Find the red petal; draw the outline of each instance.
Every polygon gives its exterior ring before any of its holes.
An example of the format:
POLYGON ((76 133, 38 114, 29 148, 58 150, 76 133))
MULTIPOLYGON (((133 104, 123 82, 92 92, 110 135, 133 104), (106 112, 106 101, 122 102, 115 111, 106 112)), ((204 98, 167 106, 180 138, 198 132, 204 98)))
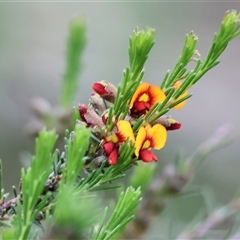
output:
POLYGON ((114 143, 110 142, 108 142, 104 144, 103 147, 107 155, 110 155, 113 150, 115 146, 114 143))
POLYGON ((108 93, 106 90, 104 85, 99 82, 97 82, 92 85, 93 90, 101 96, 105 94, 109 94, 108 93))
POLYGON ((114 165, 117 164, 118 156, 118 150, 119 149, 115 148, 114 149, 109 156, 108 161, 108 162, 110 165, 114 165))
POLYGON ((149 110, 150 108, 150 104, 147 102, 136 102, 134 105, 135 109, 140 112, 141 111, 145 110, 149 110))
POLYGON ((139 154, 139 159, 140 159, 145 162, 157 161, 158 160, 156 155, 151 152, 151 151, 144 149, 140 151, 139 154))

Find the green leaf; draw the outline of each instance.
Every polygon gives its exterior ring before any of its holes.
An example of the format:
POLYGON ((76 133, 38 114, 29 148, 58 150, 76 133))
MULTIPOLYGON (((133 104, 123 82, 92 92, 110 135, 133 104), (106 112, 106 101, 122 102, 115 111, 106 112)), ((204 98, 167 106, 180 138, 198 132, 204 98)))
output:
POLYGON ((52 155, 52 151, 57 138, 57 134, 53 131, 49 131, 43 130, 39 135, 39 136, 36 140, 35 156, 33 156, 31 161, 30 168, 25 172, 22 168, 22 196, 23 204, 22 211, 19 205, 18 207, 17 216, 18 222, 18 226, 15 225, 16 228, 15 235, 18 239, 27 239, 32 225, 35 219, 33 213, 37 202, 44 188, 45 183, 52 169, 52 164, 54 159, 52 155), (23 224, 20 222, 23 221, 23 224))
POLYGON ((99 215, 99 201, 96 196, 90 195, 83 189, 79 191, 74 186, 70 185, 64 185, 62 182, 56 199, 53 220, 54 220, 53 225, 51 228, 55 229, 54 236, 48 236, 49 239, 53 238, 67 238, 68 234, 72 234, 71 235, 73 239, 82 239, 89 229, 95 224, 98 219, 99 215))
POLYGON ((122 83, 120 85, 117 90, 117 93, 114 105, 110 108, 109 117, 106 126, 108 130, 112 130, 114 125, 112 120, 112 116, 113 117, 118 120, 120 116, 125 116, 128 110, 129 103, 131 98, 133 94, 136 90, 142 79, 144 73, 143 69, 149 53, 154 44, 154 34, 155 34, 154 30, 150 28, 145 28, 147 29, 141 31, 136 28, 134 31, 132 36, 130 37, 129 58, 130 67, 124 71, 122 83))
POLYGON ((62 89, 60 98, 60 102, 61 106, 66 107, 70 107, 72 103, 75 94, 77 90, 77 87, 78 77, 82 67, 81 56, 85 47, 86 43, 86 38, 85 34, 86 30, 86 25, 84 20, 82 19, 76 18, 78 19, 73 19, 70 23, 70 31, 68 40, 66 62, 67 60, 66 69, 63 78, 62 89))
MULTIPOLYGON (((98 240, 105 239, 103 240, 111 239, 112 236, 123 229, 126 225, 127 223, 133 219, 133 215, 136 208, 140 202, 141 194, 140 188, 136 189, 132 187, 128 187, 126 191, 121 193, 118 199, 118 201, 113 212, 105 226, 103 228, 103 222, 106 218, 105 215, 101 222, 101 224, 100 228, 95 232, 91 238, 91 239, 98 240)), ((105 209, 105 213, 106 215, 106 211, 105 209)))
POLYGON ((196 46, 198 41, 198 37, 192 32, 189 34, 187 34, 185 40, 181 55, 180 56, 171 74, 170 75, 168 71, 166 75, 165 74, 164 80, 161 85, 161 89, 164 91, 166 91, 166 89, 170 87, 177 81, 182 77, 186 70, 185 69, 187 65, 192 59, 193 56, 196 52, 196 46))
POLYGON ((74 131, 73 133, 72 131, 72 137, 69 138, 67 148, 67 163, 66 170, 67 180, 67 184, 71 184, 75 182, 78 175, 83 166, 84 162, 84 158, 87 148, 89 144, 90 134, 90 130, 85 127, 80 125, 76 125, 74 131))

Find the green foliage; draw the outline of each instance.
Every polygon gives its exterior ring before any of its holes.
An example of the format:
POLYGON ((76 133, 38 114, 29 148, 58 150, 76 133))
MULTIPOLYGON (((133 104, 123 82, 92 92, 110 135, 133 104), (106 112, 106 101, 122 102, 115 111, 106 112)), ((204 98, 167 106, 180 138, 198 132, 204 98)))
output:
POLYGON ((135 189, 131 187, 127 188, 126 193, 122 192, 119 196, 118 201, 113 212, 106 225, 104 226, 103 226, 106 219, 107 213, 107 209, 105 209, 102 220, 99 225, 99 226, 96 231, 93 231, 91 236, 90 239, 99 240, 107 240, 112 238, 112 236, 122 229, 127 223, 133 219, 134 215, 134 211, 135 209, 138 205, 140 201, 141 196, 141 192, 139 188, 135 190, 135 189))
POLYGON ((132 159, 133 151, 134 150, 130 144, 131 143, 125 143, 120 150, 119 162, 116 166, 112 166, 108 167, 104 172, 103 170, 105 165, 104 161, 101 165, 99 169, 96 169, 91 172, 85 179, 83 177, 81 180, 78 184, 80 188, 86 188, 89 190, 109 189, 113 188, 117 188, 121 185, 108 185, 113 181, 123 178, 125 176, 124 172, 129 169, 134 161, 134 159, 132 159), (108 184, 107 186, 104 184, 108 184))
POLYGON ((170 87, 177 81, 183 77, 187 70, 186 67, 190 61, 192 61, 193 56, 197 53, 196 49, 198 38, 192 31, 190 34, 187 34, 185 40, 181 55, 180 56, 172 72, 167 72, 161 86, 162 89, 170 87))
POLYGON ((5 228, 4 230, 3 228, 2 235, 2 239, 6 239, 7 240, 11 239, 15 239, 15 236, 13 231, 11 231, 13 230, 9 228, 5 228))
POLYGON ((16 239, 27 239, 33 222, 39 212, 44 206, 48 198, 48 196, 41 198, 42 193, 46 182, 50 173, 54 157, 53 157, 52 153, 54 145, 57 139, 57 137, 54 131, 42 131, 36 141, 35 156, 32 157, 30 168, 26 172, 22 168, 22 178, 21 182, 22 194, 22 199, 19 199, 19 201, 23 201, 23 205, 21 208, 19 203, 18 206, 18 211, 14 221, 15 229, 15 235, 16 239))
POLYGON ((132 158, 134 150, 132 146, 129 142, 127 142, 123 144, 120 150, 119 160, 119 164, 115 165, 117 166, 112 166, 108 169, 106 170, 106 174, 103 180, 103 182, 107 182, 112 181, 115 179, 121 178, 123 175, 123 173, 127 171, 132 165, 135 161, 136 160, 132 158))
MULTIPOLYGON (((172 72, 168 71, 163 80, 160 87, 167 95, 166 99, 161 103, 159 103, 148 112, 145 119, 151 123, 166 113, 172 108, 191 97, 192 94, 181 95, 185 92, 201 78, 208 71, 219 63, 218 59, 230 41, 240 34, 239 28, 239 14, 235 11, 229 11, 224 17, 219 32, 214 35, 213 43, 205 60, 201 60, 198 52, 196 49, 198 38, 193 32, 187 34, 185 40, 181 54, 172 72), (195 61, 196 65, 194 69, 187 71, 187 66, 191 61, 195 61), (174 90, 173 85, 181 79, 182 83, 178 89, 174 90), (195 54, 199 59, 194 58, 195 54), (176 101, 170 101, 171 99, 176 101)), ((108 130, 112 130, 114 122, 114 120, 119 118, 124 119, 128 111, 128 107, 131 97, 142 79, 144 73, 143 69, 149 53, 154 43, 154 30, 149 28, 144 31, 139 31, 136 29, 133 33, 133 35, 130 39, 129 57, 130 67, 124 71, 123 81, 118 88, 115 104, 110 109, 108 121, 106 126, 108 130)))
POLYGON ((67 46, 67 62, 66 69, 65 73, 63 77, 62 91, 60 97, 60 102, 61 106, 68 108, 71 107, 72 102, 77 89, 78 77, 82 67, 81 56, 85 46, 86 42, 86 38, 85 34, 86 28, 84 20, 80 19, 73 19, 70 23, 70 33, 67 46))
POLYGON ((191 97, 191 94, 186 95, 181 97, 181 95, 193 85, 208 71, 215 66, 219 64, 219 57, 225 49, 230 41, 234 38, 240 34, 240 28, 239 23, 240 17, 237 11, 233 10, 226 13, 223 19, 219 32, 214 34, 213 42, 208 54, 205 60, 198 59, 194 58, 194 55, 201 57, 196 49, 198 38, 193 32, 187 34, 182 52, 172 72, 167 72, 161 84, 161 88, 168 93, 168 98, 178 99, 171 104, 166 104, 169 102, 166 100, 157 108, 158 114, 156 114, 154 120, 166 113, 167 108, 169 110, 180 103, 187 99, 191 97), (173 84, 180 80, 184 82, 175 92, 171 92, 171 88, 173 84), (187 71, 187 64, 192 61, 196 62, 195 68, 190 71, 187 71))
POLYGON ((73 184, 76 180, 78 175, 84 164, 84 158, 89 142, 90 134, 90 130, 83 126, 76 125, 75 128, 74 132, 72 132, 69 139, 68 140, 66 152, 67 154, 66 162, 67 162, 66 170, 66 174, 67 184, 69 185, 73 184))
POLYGON ((117 119, 121 115, 123 120, 126 115, 128 110, 127 106, 129 105, 130 99, 133 94, 136 90, 144 74, 144 65, 148 57, 150 51, 154 44, 154 30, 150 28, 145 28, 147 29, 141 31, 136 28, 133 33, 134 34, 130 37, 129 58, 130 66, 124 71, 123 78, 122 82, 118 88, 115 103, 110 109, 108 121, 106 125, 108 130, 112 130, 113 126, 113 122, 112 119, 117 119))
POLYGON ((78 239, 82 238, 86 235, 88 230, 96 223, 99 216, 99 200, 94 196, 89 195, 86 191, 82 190, 77 190, 74 186, 69 184, 67 185, 61 184, 55 203, 54 210, 54 215, 53 217, 54 223, 50 230, 49 238, 61 238, 62 236, 67 234, 71 236, 71 239, 78 239))
MULTIPOLYGON (((3 231, 2 238, 28 239, 36 236, 31 234, 31 228, 34 223, 41 227, 41 221, 47 218, 48 222, 44 237, 50 239, 56 238, 77 239, 83 238, 90 239, 101 239, 124 238, 138 233, 128 233, 126 226, 131 224, 137 228, 128 228, 136 230, 140 226, 146 230, 152 219, 163 211, 168 198, 179 195, 185 184, 189 181, 199 165, 208 154, 229 143, 229 129, 225 126, 223 131, 219 131, 197 149, 195 153, 188 158, 182 158, 177 162, 164 167, 160 177, 153 179, 155 165, 141 162, 137 167, 138 158, 135 154, 134 139, 127 138, 118 145, 114 142, 110 142, 113 146, 106 150, 104 144, 109 143, 106 139, 111 134, 119 137, 118 127, 116 123, 119 119, 129 120, 129 124, 135 134, 134 138, 140 127, 153 123, 172 108, 190 97, 191 94, 182 95, 208 71, 219 63, 218 58, 231 40, 240 34, 239 29, 240 16, 234 10, 225 14, 219 33, 215 34, 212 45, 205 60, 195 59, 194 55, 199 55, 196 49, 198 37, 192 32, 186 36, 182 52, 172 72, 167 72, 160 87, 166 96, 162 103, 157 102, 147 113, 132 121, 128 119, 129 105, 132 97, 142 80, 144 73, 144 66, 154 42, 154 29, 148 28, 142 31, 136 28, 130 38, 129 57, 129 66, 124 72, 122 81, 117 90, 115 101, 112 102, 98 96, 95 105, 91 104, 91 109, 86 107, 87 121, 79 121, 79 113, 75 108, 73 116, 76 124, 73 132, 66 130, 64 151, 56 150, 53 154, 53 149, 57 139, 55 132, 42 130, 36 140, 35 154, 32 158, 30 166, 26 171, 22 168, 20 190, 13 188, 14 198, 8 201, 1 187, 2 166, 0 160, 0 218, 0 225, 10 228, 3 231), (126 171, 134 166, 135 168, 126 191, 119 194, 116 205, 110 213, 108 207, 102 212, 102 204, 108 205, 108 202, 101 203, 98 196, 93 192, 115 188, 122 187, 122 183, 118 184, 112 183, 126 176, 126 171), (111 153, 115 153, 117 160, 113 165, 109 160, 107 150, 111 153), (197 62, 194 70, 188 71, 187 65, 193 60, 197 62), (105 106, 104 110, 100 115, 96 104, 105 106), (175 89, 174 84, 179 80, 183 81, 179 88, 175 89), (101 119, 108 113, 107 124, 101 119), (95 117, 102 125, 93 124, 95 117), (144 202, 140 205, 142 191, 144 195, 144 202)), ((70 24, 70 33, 67 49, 67 64, 62 86, 61 101, 61 107, 70 108, 77 87, 78 76, 82 65, 80 58, 85 45, 85 23, 79 19, 75 19, 70 24)), ((208 216, 205 220, 200 213, 179 238, 185 237, 191 239, 195 237, 204 237, 210 229, 239 211, 239 197, 227 205, 216 209, 209 190, 205 189, 202 193, 206 206, 208 216), (214 222, 216 214, 219 218, 214 222)), ((229 236, 238 234, 239 220, 236 216, 236 224, 229 233, 229 236)), ((100 84, 101 89, 105 95, 106 86, 100 84)))

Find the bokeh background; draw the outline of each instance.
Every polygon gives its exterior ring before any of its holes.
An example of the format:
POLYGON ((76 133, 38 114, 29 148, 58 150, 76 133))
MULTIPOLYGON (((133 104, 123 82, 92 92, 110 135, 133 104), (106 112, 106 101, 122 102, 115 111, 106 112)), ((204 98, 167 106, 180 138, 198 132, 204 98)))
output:
MULTIPOLYGON (((85 17, 87 24, 87 37, 88 41, 84 54, 84 69, 80 77, 81 81, 74 104, 86 103, 91 92, 91 86, 93 82, 104 79, 116 84, 121 80, 123 69, 128 66, 128 50, 129 36, 135 27, 144 28, 148 26, 156 29, 156 42, 147 61, 144 80, 157 84, 161 82, 167 70, 172 69, 181 51, 186 34, 193 30, 199 37, 198 49, 204 59, 208 51, 214 34, 219 28, 224 13, 229 9, 240 10, 240 2, 190 2, 53 2, 45 3, 35 2, 19 3, 0 3, 0 157, 3 162, 4 174, 3 181, 4 188, 9 192, 12 185, 18 185, 20 174, 20 157, 23 152, 28 151, 33 152, 33 141, 26 133, 24 128, 30 117, 30 100, 37 95, 47 99, 54 105, 58 103, 62 76, 65 69, 65 54, 69 20, 80 16, 85 17)), ((220 58, 221 63, 204 76, 192 89, 193 96, 181 111, 172 111, 171 115, 182 123, 181 131, 170 132, 166 147, 160 152, 159 172, 166 163, 174 161, 179 151, 187 156, 194 152, 198 145, 211 135, 217 127, 225 123, 233 124, 234 128, 234 142, 230 146, 215 153, 208 157, 198 170, 193 181, 194 185, 200 188, 207 186, 212 190, 219 204, 227 203, 239 187, 240 179, 239 171, 240 167, 240 106, 240 38, 236 38, 230 44, 220 58)), ((172 200, 162 217, 158 219, 148 234, 148 237, 164 236, 167 228, 166 219, 176 219, 175 231, 181 231, 181 227, 196 214, 196 209, 200 208, 202 203, 201 196, 194 195, 179 198, 172 200)))

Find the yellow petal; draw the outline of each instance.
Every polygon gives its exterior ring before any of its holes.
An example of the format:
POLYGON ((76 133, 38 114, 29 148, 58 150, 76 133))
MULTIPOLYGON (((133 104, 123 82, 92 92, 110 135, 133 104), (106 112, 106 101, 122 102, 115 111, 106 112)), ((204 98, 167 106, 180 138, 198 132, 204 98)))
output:
POLYGON ((149 96, 147 93, 142 94, 139 98, 139 101, 142 102, 149 102, 150 97, 149 96))
POLYGON ((144 141, 145 141, 146 135, 146 131, 144 127, 141 127, 138 132, 135 143, 135 154, 138 158, 139 154, 139 152, 142 146, 144 141))
POLYGON ((159 103, 163 102, 166 97, 165 93, 158 87, 153 85, 152 84, 149 88, 150 103, 149 101, 151 108, 155 103, 159 102, 159 103))
POLYGON ((150 150, 151 148, 151 143, 149 139, 146 139, 143 144, 141 149, 146 149, 150 150))
POLYGON ((151 145, 152 148, 156 149, 160 150, 159 149, 163 148, 166 142, 167 138, 167 132, 165 127, 160 124, 155 124, 151 129, 152 138, 151 145))
POLYGON ((133 141, 134 141, 134 136, 132 128, 129 122, 125 120, 121 120, 117 122, 117 127, 118 131, 119 141, 123 142, 128 140, 133 141))
POLYGON ((116 134, 112 134, 112 135, 106 137, 105 139, 108 143, 109 142, 117 143, 119 140, 118 136, 116 134))

